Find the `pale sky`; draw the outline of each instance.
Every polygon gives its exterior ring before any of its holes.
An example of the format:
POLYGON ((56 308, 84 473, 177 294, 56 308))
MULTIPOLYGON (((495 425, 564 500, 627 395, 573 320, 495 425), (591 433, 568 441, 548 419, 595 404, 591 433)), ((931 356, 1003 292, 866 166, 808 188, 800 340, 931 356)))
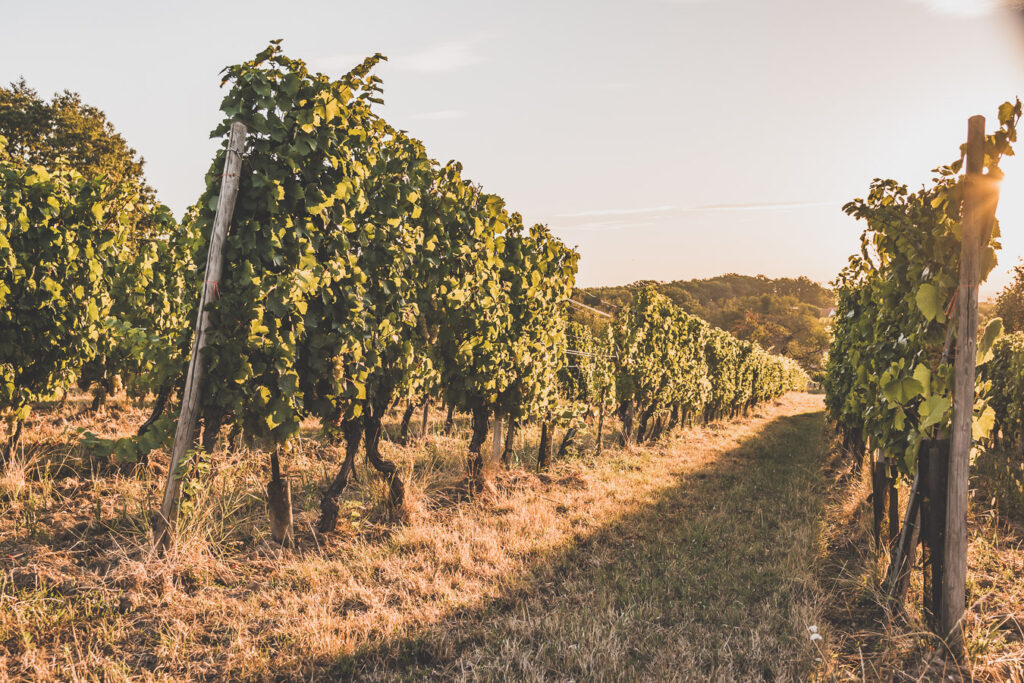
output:
MULTIPOLYGON (((331 75, 339 76, 369 53, 382 52, 391 59, 376 72, 384 79, 385 118, 424 141, 434 159, 463 161, 466 176, 501 196, 529 222, 543 222, 582 253, 578 283, 585 286, 706 277, 728 272, 831 280, 856 248, 861 227, 840 212, 843 202, 865 195, 872 177, 892 177, 916 186, 929 179, 929 169, 955 158, 969 116, 980 112, 993 121, 998 103, 1024 94, 1024 23, 994 0, 690 0, 458 2, 389 1, 363 2, 3 2, 0 83, 23 76, 46 97, 67 87, 104 111, 145 160, 149 180, 178 216, 198 197, 215 145, 207 136, 220 119, 220 68, 251 58, 273 38, 283 38, 285 52, 331 75)), ((1024 163, 1008 160, 1000 212, 1005 239, 1000 265, 983 296, 1006 284, 1006 270, 1024 255, 1024 163)))

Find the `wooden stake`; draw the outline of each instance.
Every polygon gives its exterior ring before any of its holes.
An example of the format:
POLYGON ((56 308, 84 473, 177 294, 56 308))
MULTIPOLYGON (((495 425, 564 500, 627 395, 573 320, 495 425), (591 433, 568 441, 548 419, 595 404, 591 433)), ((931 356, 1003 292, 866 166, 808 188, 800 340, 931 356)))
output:
POLYGON ((919 468, 913 480, 908 499, 908 503, 899 536, 894 546, 895 552, 893 559, 890 564, 885 582, 886 591, 890 598, 899 598, 901 593, 901 585, 906 585, 903 579, 909 572, 908 564, 913 564, 909 561, 918 533, 918 514, 920 503, 919 485, 921 472, 919 468))
POLYGON ((497 410, 495 410, 493 420, 492 449, 492 455, 489 463, 486 464, 485 467, 494 467, 501 461, 502 453, 502 414, 497 410))
POLYGON ((962 219, 962 244, 958 298, 959 315, 957 329, 951 442, 946 493, 947 508, 943 574, 939 626, 951 653, 958 659, 963 655, 962 617, 965 610, 967 557, 967 517, 969 462, 972 445, 972 429, 975 395, 978 313, 978 287, 980 276, 980 250, 982 237, 987 233, 983 204, 985 200, 981 179, 984 165, 985 119, 981 115, 969 118, 966 151, 966 180, 962 219))
POLYGON ((225 161, 223 180, 209 243, 204 282, 199 302, 195 335, 183 393, 181 410, 176 429, 161 508, 154 522, 154 535, 156 546, 163 551, 170 543, 174 516, 180 485, 176 472, 186 452, 193 442, 199 414, 203 374, 202 352, 205 347, 209 316, 206 305, 217 299, 223 264, 223 250, 239 187, 239 175, 247 130, 244 124, 236 122, 231 127, 225 161))

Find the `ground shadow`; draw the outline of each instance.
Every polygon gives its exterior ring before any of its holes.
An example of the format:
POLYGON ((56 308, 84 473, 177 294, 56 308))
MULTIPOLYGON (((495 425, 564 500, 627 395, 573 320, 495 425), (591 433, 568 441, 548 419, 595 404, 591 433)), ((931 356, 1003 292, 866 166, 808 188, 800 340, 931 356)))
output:
POLYGON ((824 517, 822 412, 777 418, 736 448, 684 476, 650 505, 534 560, 527 574, 518 578, 500 598, 453 613, 407 637, 366 647, 345 659, 310 662, 315 677, 419 677, 627 679, 641 677, 663 678, 670 670, 679 678, 791 679, 804 675, 815 652, 799 612, 811 603, 815 543, 824 517))

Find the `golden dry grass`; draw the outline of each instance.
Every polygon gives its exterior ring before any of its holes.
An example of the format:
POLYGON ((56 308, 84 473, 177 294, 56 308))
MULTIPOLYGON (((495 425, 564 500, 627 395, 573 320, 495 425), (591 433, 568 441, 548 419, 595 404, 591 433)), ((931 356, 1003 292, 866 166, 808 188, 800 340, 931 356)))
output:
MULTIPOLYGON (((0 477, 0 672, 11 680, 307 680, 420 678, 490 680, 918 680, 941 676, 913 600, 921 588, 914 584, 905 611, 886 612, 876 587, 881 569, 870 548, 865 485, 826 439, 819 395, 792 394, 744 419, 676 432, 658 444, 628 450, 612 447, 594 459, 592 434, 584 435, 579 455, 555 463, 544 476, 532 472, 538 434, 529 428, 516 441, 517 466, 499 475, 496 494, 471 497, 464 486, 466 425, 447 438, 433 422, 429 435, 405 448, 386 441, 385 454, 399 462, 410 492, 407 516, 390 520, 379 480, 363 465, 345 494, 337 533, 314 534, 320 488, 337 468, 339 453, 308 426, 284 466, 292 484, 297 530, 295 547, 282 548, 269 538, 264 492, 269 456, 259 450, 217 448, 208 474, 195 480, 180 521, 178 545, 167 558, 156 558, 149 547, 149 511, 157 505, 166 454, 157 454, 152 468, 126 475, 74 447, 74 429, 85 426, 106 436, 125 435, 144 419, 144 411, 119 399, 98 415, 79 414, 87 396, 35 414, 22 454, 0 477)), ((1019 674, 1024 595, 1020 526, 976 494, 971 558, 970 671, 981 680, 1002 680, 1019 674)))
MULTIPOLYGON (((858 472, 833 443, 832 481, 825 546, 821 561, 821 584, 828 597, 825 603, 827 657, 818 676, 828 680, 928 681, 933 680, 1024 681, 1024 535, 1018 491, 1005 490, 1005 481, 994 481, 983 465, 972 470, 968 562, 968 610, 964 620, 967 660, 959 664, 947 659, 944 643, 930 632, 922 608, 921 559, 919 555, 905 601, 893 606, 878 587, 886 569, 885 555, 872 547, 871 512, 867 499, 871 489, 869 472, 858 472)), ((909 491, 904 483, 899 494, 904 507, 909 491)), ((984 454, 982 461, 995 455, 984 454)))
MULTIPOLYGON (((463 489, 465 425, 450 438, 434 434, 407 447, 384 444, 408 480, 411 513, 401 524, 388 519, 378 480, 364 467, 346 493, 339 532, 325 536, 313 533, 320 487, 336 465, 338 451, 310 435, 300 441, 285 466, 293 485, 297 530, 295 547, 284 549, 269 540, 263 494, 267 454, 243 449, 215 451, 212 472, 195 484, 173 554, 160 560, 149 549, 148 511, 156 505, 162 474, 160 464, 127 477, 71 447, 71 430, 84 425, 107 436, 128 433, 144 416, 119 400, 99 416, 75 415, 84 399, 34 417, 20 471, 6 479, 0 510, 0 669, 14 680, 239 679, 256 680, 413 677, 482 678, 795 678, 812 668, 815 654, 805 630, 815 617, 811 568, 820 509, 820 399, 796 394, 733 423, 683 430, 657 445, 627 451, 609 447, 600 459, 592 458, 592 435, 582 441, 584 455, 559 462, 544 476, 517 467, 499 477, 497 494, 469 500, 463 489)), ((516 457, 530 467, 538 435, 528 428, 517 442, 516 457)))

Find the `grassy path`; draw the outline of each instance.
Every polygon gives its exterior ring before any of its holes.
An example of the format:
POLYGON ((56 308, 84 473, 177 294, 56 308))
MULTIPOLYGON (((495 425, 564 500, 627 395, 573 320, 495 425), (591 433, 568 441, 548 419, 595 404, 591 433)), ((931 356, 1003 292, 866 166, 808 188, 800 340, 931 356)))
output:
POLYGON ((791 398, 763 417, 692 433, 693 444, 684 438, 673 446, 678 452, 640 458, 639 468, 678 470, 674 484, 659 490, 641 507, 590 535, 579 538, 534 568, 534 578, 484 609, 465 610, 429 632, 357 656, 356 665, 363 675, 399 666, 409 674, 502 679, 782 680, 807 678, 817 653, 807 630, 818 618, 813 566, 824 515, 822 414, 816 397, 791 398))
MULTIPOLYGON (((313 535, 319 491, 329 464, 318 442, 310 440, 288 460, 299 532, 296 548, 284 549, 267 540, 263 495, 265 457, 258 453, 218 454, 216 471, 196 494, 194 519, 179 529, 186 541, 166 560, 151 555, 144 514, 155 502, 158 475, 124 478, 83 471, 54 478, 32 474, 17 495, 0 504, 0 679, 25 680, 311 680, 419 678, 525 680, 796 680, 813 674, 817 652, 806 631, 820 619, 813 571, 825 515, 821 397, 794 393, 742 419, 678 432, 653 446, 561 460, 544 477, 516 468, 500 478, 496 495, 461 501, 456 494, 465 468, 465 432, 404 448, 388 443, 388 454, 407 472, 412 515, 401 525, 384 518, 379 481, 365 475, 345 493, 345 523, 332 536, 313 535)), ((536 452, 536 433, 525 431, 519 458, 536 452)), ((32 465, 45 474, 46 461, 32 465)))

